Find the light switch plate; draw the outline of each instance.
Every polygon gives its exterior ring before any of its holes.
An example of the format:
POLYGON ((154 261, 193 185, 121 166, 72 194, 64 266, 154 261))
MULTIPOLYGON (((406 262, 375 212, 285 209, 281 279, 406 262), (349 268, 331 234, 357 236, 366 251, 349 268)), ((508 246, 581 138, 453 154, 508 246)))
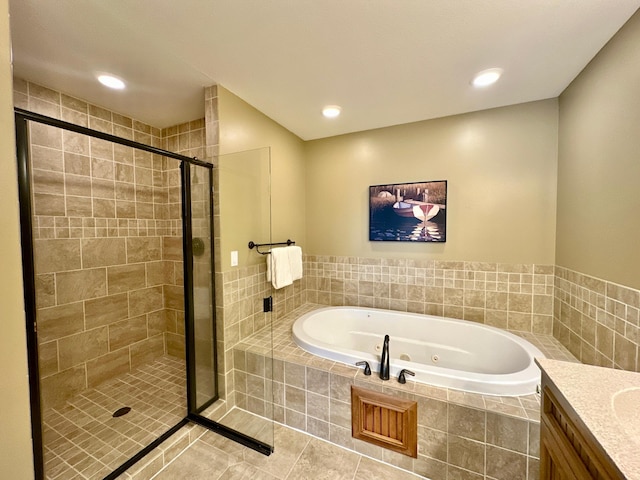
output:
POLYGON ((231 266, 237 266, 238 264, 238 251, 231 251, 231 266))

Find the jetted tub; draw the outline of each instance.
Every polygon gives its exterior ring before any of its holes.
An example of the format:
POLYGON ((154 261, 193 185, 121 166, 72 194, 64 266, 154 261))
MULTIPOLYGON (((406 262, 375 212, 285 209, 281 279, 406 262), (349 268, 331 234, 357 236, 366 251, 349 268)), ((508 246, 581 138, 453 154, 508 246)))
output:
POLYGON ((488 395, 513 396, 533 394, 540 382, 540 371, 534 362, 534 357, 545 358, 541 351, 526 340, 501 329, 473 322, 434 316, 360 307, 329 307, 312 311, 298 318, 293 325, 293 337, 296 344, 310 353, 332 360, 350 365, 363 360, 369 361, 373 375, 378 375, 382 345, 385 334, 390 336, 389 348, 391 381, 395 382, 401 369, 407 369, 414 372, 415 376, 406 376, 407 380, 449 388, 488 395))

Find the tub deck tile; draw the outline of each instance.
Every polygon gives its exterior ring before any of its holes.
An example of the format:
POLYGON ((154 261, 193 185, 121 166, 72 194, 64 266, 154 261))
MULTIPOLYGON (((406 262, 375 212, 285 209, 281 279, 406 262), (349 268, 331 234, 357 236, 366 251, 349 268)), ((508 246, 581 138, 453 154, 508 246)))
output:
MULTIPOLYGON (((448 401, 453 404, 499 412, 508 415, 539 422, 540 395, 536 394, 516 397, 506 397, 476 394, 409 381, 403 385, 396 382, 381 381, 374 372, 371 376, 364 376, 362 369, 319 357, 303 350, 294 343, 291 333, 292 325, 301 315, 320 308, 326 308, 326 305, 306 303, 276 321, 272 328, 272 332, 267 329, 263 329, 234 347, 236 349, 267 354, 263 346, 272 338, 274 342, 272 353, 275 360, 281 360, 326 371, 342 377, 348 377, 353 382, 372 389, 389 391, 394 394, 412 394, 422 397, 448 401)), ((543 352, 549 358, 577 362, 578 360, 553 336, 528 332, 510 331, 530 342, 543 352)))

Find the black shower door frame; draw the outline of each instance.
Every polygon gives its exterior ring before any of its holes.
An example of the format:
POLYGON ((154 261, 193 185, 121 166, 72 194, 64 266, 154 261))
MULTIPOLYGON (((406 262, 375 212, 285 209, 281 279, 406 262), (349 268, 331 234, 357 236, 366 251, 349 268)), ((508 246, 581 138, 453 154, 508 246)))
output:
POLYGON ((36 307, 35 270, 33 244, 31 193, 31 173, 30 169, 28 123, 34 122, 55 127, 159 155, 181 162, 184 286, 185 328, 185 345, 187 377, 187 416, 108 475, 105 480, 115 479, 189 422, 196 423, 268 456, 274 450, 271 446, 200 415, 201 411, 218 399, 216 336, 215 274, 213 266, 214 239, 213 206, 213 195, 210 195, 210 247, 212 254, 211 282, 212 322, 215 394, 206 404, 198 408, 196 402, 195 349, 193 281, 193 256, 191 210, 191 165, 207 168, 209 172, 209 186, 213 188, 213 165, 200 160, 77 125, 15 107, 16 150, 17 154, 24 297, 25 305, 31 420, 35 480, 44 480, 44 457, 39 374, 38 343, 36 327, 36 307))

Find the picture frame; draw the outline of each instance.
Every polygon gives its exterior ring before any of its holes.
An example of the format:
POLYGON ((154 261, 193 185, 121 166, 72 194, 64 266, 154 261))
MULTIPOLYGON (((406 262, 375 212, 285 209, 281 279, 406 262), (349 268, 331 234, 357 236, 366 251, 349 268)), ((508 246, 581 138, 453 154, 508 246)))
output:
POLYGON ((375 185, 369 187, 369 241, 398 241, 419 243, 432 242, 442 243, 446 242, 447 198, 447 180, 442 180, 375 185))

